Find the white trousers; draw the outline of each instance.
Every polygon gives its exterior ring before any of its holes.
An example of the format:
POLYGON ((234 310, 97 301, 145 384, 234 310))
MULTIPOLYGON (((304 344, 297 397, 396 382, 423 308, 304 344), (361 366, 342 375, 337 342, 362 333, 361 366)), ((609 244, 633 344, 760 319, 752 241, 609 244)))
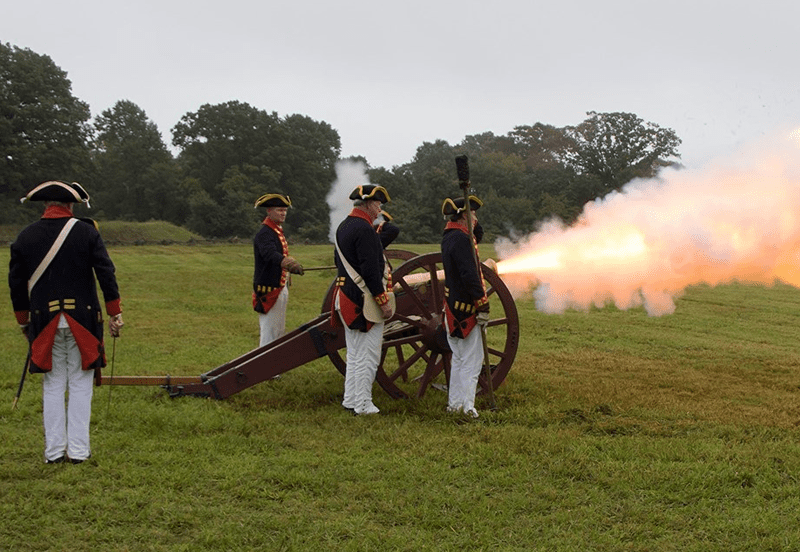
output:
POLYGON ((60 328, 56 332, 52 353, 52 371, 44 373, 43 384, 43 417, 45 437, 45 459, 53 461, 65 455, 74 460, 84 460, 90 456, 90 443, 89 432, 94 381, 94 370, 82 370, 80 353, 74 338, 69 328, 60 328))
POLYGON ((378 413, 378 409, 372 401, 372 390, 382 353, 382 346, 384 323, 374 323, 371 329, 366 332, 350 329, 343 321, 346 343, 346 370, 342 406, 353 410, 358 414, 378 413))
POLYGON ((467 412, 474 408, 477 385, 483 362, 483 346, 479 327, 475 327, 465 339, 449 336, 449 328, 447 328, 447 340, 452 352, 450 375, 448 390, 448 410, 467 412))
POLYGON ((279 295, 275 303, 268 313, 264 314, 259 313, 260 331, 260 346, 263 346, 281 337, 285 334, 285 321, 289 295, 288 286, 284 286, 279 295))

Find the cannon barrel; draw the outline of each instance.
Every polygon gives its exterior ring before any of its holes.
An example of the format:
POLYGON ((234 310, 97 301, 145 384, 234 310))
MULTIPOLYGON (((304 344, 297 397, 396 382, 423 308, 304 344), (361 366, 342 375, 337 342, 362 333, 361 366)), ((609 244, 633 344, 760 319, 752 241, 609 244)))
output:
MULTIPOLYGON (((430 273, 424 272, 422 273, 414 273, 403 276, 404 282, 412 286, 423 284, 429 282, 432 277, 430 273)), ((487 259, 481 263, 485 265, 495 273, 497 273, 497 262, 492 259, 487 259)), ((436 271, 436 278, 440 281, 444 281, 445 276, 443 268, 436 271)), ((398 293, 402 291, 402 287, 395 276, 396 282, 393 287, 394 292, 398 293)))

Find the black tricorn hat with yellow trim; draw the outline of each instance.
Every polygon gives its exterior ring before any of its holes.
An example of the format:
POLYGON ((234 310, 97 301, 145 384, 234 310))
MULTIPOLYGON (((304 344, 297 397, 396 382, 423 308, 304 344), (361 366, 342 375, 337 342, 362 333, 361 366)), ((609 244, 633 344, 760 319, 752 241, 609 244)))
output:
POLYGON ((387 203, 391 201, 388 191, 382 186, 370 184, 363 184, 354 189, 351 193, 348 199, 355 200, 365 200, 363 201, 374 200, 379 201, 382 203, 387 203))
POLYGON ((37 186, 33 189, 24 197, 19 201, 52 201, 64 203, 84 203, 88 204, 90 198, 87 192, 79 183, 75 182, 69 184, 61 181, 47 181, 37 186))
POLYGON ((272 193, 263 195, 256 200, 254 208, 263 207, 291 207, 291 202, 290 197, 287 195, 272 193))
MULTIPOLYGON (((465 211, 464 204, 465 206, 465 201, 463 197, 460 197, 455 199, 448 198, 443 202, 442 209, 442 214, 447 217, 450 216, 459 215, 465 211)), ((469 196, 470 209, 474 211, 478 210, 483 204, 479 198, 473 195, 469 196)))

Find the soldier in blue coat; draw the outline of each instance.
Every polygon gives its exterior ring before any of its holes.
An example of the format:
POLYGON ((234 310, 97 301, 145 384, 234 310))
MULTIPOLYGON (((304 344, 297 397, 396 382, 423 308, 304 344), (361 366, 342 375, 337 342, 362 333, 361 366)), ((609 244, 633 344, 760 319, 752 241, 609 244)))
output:
MULTIPOLYGON (((448 343, 452 352, 448 396, 448 411, 463 412, 476 419, 479 415, 474 406, 478 380, 483 360, 483 346, 480 333, 475 325, 488 322, 489 302, 477 263, 477 239, 470 239, 470 232, 467 226, 467 211, 464 198, 448 199, 443 202, 442 212, 448 222, 443 233, 441 248, 445 280, 444 320, 448 343)), ((472 224, 477 228, 477 217, 476 212, 483 204, 476 196, 469 196, 472 224)))
POLYGON ((261 196, 255 203, 255 207, 266 207, 266 215, 261 227, 254 238, 254 269, 252 302, 254 310, 259 314, 261 347, 281 337, 285 332, 285 320, 289 294, 288 285, 288 273, 302 275, 304 270, 301 264, 289 255, 288 243, 284 234, 282 227, 291 203, 289 196, 273 193, 261 196))
POLYGON ((381 204, 391 201, 387 190, 381 186, 366 184, 357 187, 349 196, 353 203, 353 209, 337 228, 335 260, 338 272, 332 310, 333 322, 340 321, 344 327, 347 351, 346 356, 347 365, 342 406, 356 414, 374 414, 380 412, 372 400, 372 389, 381 357, 384 320, 391 318, 392 312, 387 291, 391 286, 391 275, 383 254, 383 244, 373 225, 381 210, 381 204), (363 312, 365 301, 375 301, 380 308, 382 321, 368 320, 363 312), (369 298, 355 280, 351 277, 345 261, 363 283, 369 298))
POLYGON ((44 201, 45 209, 41 219, 25 228, 10 247, 9 282, 12 303, 17 320, 30 343, 30 371, 43 373, 43 414, 45 437, 45 459, 47 463, 82 462, 90 456, 89 428, 94 377, 99 380, 99 369, 107 364, 103 336, 103 314, 96 290, 96 281, 102 291, 111 335, 116 337, 123 324, 115 268, 93 221, 73 217, 74 203, 88 203, 89 196, 79 184, 49 181, 34 188, 23 200, 44 201))

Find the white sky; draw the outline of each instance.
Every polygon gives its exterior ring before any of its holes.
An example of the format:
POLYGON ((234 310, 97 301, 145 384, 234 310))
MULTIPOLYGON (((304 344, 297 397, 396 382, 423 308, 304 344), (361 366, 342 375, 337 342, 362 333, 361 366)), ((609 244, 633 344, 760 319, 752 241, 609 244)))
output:
POLYGON ((800 1, 678 0, 656 2, 645 0, 340 0, 333 2, 300 0, 156 1, 78 0, 74 2, 27 0, 5 2, 0 12, 0 41, 48 55, 68 74, 74 95, 90 105, 93 117, 122 99, 132 100, 155 122, 171 147, 171 129, 186 112, 196 111, 201 105, 237 100, 279 115, 302 114, 330 124, 341 135, 343 155, 364 155, 372 166, 391 167, 409 162, 422 142, 443 139, 454 145, 466 136, 490 131, 502 136, 517 126, 540 122, 557 126, 575 125, 586 119, 586 111, 624 111, 673 130, 684 141, 680 148, 686 166, 697 167, 756 138, 800 127, 800 72, 797 61, 800 1))

